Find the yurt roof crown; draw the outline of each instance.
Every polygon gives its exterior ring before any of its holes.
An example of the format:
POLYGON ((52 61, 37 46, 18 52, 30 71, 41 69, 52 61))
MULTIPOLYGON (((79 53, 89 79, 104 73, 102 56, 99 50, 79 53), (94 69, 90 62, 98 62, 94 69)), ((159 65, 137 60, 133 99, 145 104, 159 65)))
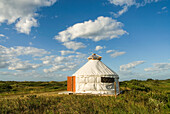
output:
POLYGON ((96 54, 92 54, 92 55, 88 57, 88 59, 89 61, 83 66, 72 75, 73 76, 97 76, 95 75, 100 76, 114 76, 118 77, 118 75, 112 70, 108 67, 101 61, 100 61, 102 57, 96 54))
POLYGON ((90 60, 101 60, 102 57, 94 53, 95 54, 93 54, 86 59, 90 60))

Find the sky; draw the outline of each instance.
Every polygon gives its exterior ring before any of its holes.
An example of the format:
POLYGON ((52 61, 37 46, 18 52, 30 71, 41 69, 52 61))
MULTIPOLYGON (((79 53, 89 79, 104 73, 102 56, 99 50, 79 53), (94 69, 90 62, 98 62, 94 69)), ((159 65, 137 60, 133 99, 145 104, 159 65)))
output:
POLYGON ((169 12, 170 4, 170 0, 7 0, 9 1, 0 0, 0 80, 7 81, 64 81, 88 61, 87 57, 94 53, 95 53, 103 57, 101 61, 113 70, 119 75, 120 81, 135 79, 141 80, 145 80, 149 78, 156 79, 170 79, 170 16, 169 12))

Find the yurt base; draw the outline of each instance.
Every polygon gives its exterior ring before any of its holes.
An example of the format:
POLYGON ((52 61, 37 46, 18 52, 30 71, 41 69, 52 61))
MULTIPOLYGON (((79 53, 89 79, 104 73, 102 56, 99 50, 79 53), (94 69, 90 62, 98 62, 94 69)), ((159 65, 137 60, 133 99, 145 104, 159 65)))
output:
MULTIPOLYGON (((101 96, 115 96, 115 94, 101 94, 87 93, 79 93, 68 91, 62 91, 64 92, 59 92, 58 94, 71 95, 88 95, 101 96)), ((120 94, 116 94, 116 96, 118 95, 120 94)))

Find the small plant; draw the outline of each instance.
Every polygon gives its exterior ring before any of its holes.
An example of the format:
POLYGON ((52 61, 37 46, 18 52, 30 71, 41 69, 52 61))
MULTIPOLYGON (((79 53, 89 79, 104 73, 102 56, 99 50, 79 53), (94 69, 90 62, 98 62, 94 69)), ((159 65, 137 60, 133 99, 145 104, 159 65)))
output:
POLYGON ((38 96, 36 95, 28 95, 27 97, 31 99, 36 98, 38 96))

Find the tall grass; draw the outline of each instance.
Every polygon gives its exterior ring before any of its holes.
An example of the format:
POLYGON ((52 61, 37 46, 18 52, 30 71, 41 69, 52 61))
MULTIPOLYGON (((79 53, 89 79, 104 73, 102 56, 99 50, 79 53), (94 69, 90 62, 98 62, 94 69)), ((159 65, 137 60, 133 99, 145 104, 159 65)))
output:
POLYGON ((105 96, 83 95, 56 95, 46 96, 28 95, 13 99, 1 99, 0 102, 0 114, 18 114, 23 113, 30 114, 32 113, 43 114, 68 113, 79 113, 90 114, 99 113, 101 114, 106 113, 113 114, 111 113, 120 114, 132 113, 141 114, 168 114, 170 111, 170 99, 169 86, 170 80, 164 80, 159 81, 151 80, 146 81, 130 80, 132 81, 127 81, 120 83, 121 89, 125 91, 116 98, 112 96, 105 96))

